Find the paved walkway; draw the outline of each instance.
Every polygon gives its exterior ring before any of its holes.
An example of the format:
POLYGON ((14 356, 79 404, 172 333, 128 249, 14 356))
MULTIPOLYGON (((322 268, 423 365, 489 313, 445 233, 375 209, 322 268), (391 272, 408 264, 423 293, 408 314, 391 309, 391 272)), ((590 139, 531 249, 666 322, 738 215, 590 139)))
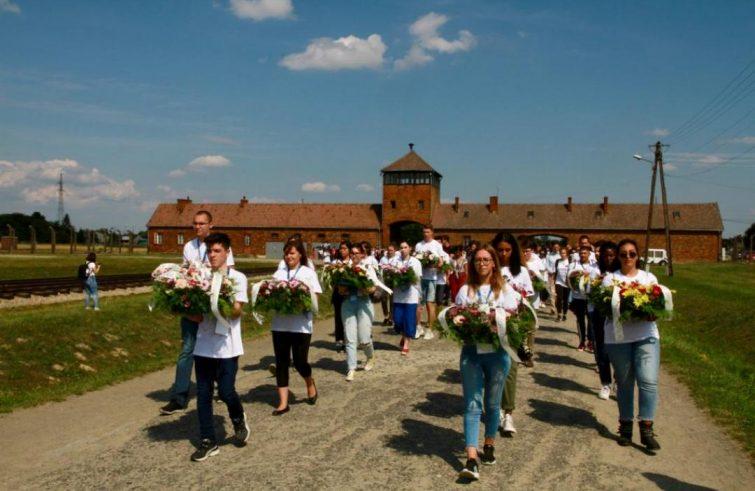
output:
MULTIPOLYGON (((253 432, 248 447, 239 448, 224 442, 220 455, 200 464, 188 461, 198 432, 194 404, 186 414, 164 417, 157 415, 173 376, 170 368, 102 390, 0 417, 0 488, 87 489, 157 488, 402 489, 444 489, 457 484, 456 474, 463 463, 462 404, 457 347, 447 341, 416 341, 408 358, 399 356, 396 337, 376 326, 377 368, 371 372, 358 372, 354 383, 345 383, 343 356, 332 351, 332 321, 318 322, 311 355, 320 394, 317 406, 295 403, 288 415, 276 418, 270 415, 276 397, 274 380, 265 369, 273 358, 270 337, 249 341, 237 382, 253 432)), ((532 369, 521 368, 515 421, 519 431, 514 438, 497 440, 498 466, 482 467, 482 480, 472 486, 488 489, 755 489, 755 473, 746 455, 695 407, 685 388, 664 372, 660 380, 661 403, 656 427, 663 450, 650 456, 640 446, 620 447, 614 441, 617 416, 615 401, 599 401, 592 355, 575 351, 576 331, 572 322, 556 323, 543 318, 537 341, 537 365, 532 369)), ((216 404, 216 421, 225 428, 224 440, 232 432, 223 404, 216 404)), ((301 399, 307 396, 302 379, 292 375, 292 391, 301 399)))

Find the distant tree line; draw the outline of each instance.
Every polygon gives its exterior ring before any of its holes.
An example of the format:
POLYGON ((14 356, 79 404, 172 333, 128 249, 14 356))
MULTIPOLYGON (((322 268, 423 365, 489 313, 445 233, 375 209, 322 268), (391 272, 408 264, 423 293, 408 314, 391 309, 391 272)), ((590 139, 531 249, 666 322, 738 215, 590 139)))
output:
MULTIPOLYGON (((37 243, 49 243, 51 239, 50 227, 55 231, 57 244, 70 243, 71 223, 69 215, 65 215, 62 223, 48 221, 44 215, 36 211, 29 215, 21 213, 0 214, 0 235, 8 235, 8 224, 12 227, 19 242, 30 242, 30 232, 29 226, 35 227, 37 243)), ((76 243, 86 243, 88 234, 93 230, 96 243, 110 242, 110 234, 127 234, 127 231, 122 231, 104 228, 96 229, 76 229, 76 243)), ((147 231, 139 231, 134 240, 138 243, 146 239, 147 231)))

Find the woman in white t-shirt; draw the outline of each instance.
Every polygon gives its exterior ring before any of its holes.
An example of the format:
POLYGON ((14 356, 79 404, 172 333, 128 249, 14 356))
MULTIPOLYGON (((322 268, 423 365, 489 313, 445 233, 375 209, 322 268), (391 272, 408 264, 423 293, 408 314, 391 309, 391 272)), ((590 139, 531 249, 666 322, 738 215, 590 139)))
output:
POLYGON ((416 282, 403 288, 397 287, 393 292, 393 307, 395 327, 401 334, 400 346, 402 355, 408 355, 410 340, 415 338, 417 326, 417 311, 421 290, 421 284, 422 266, 418 259, 412 256, 412 250, 410 245, 405 241, 401 241, 399 248, 399 259, 395 260, 394 266, 400 268, 411 268, 414 272, 416 276, 416 282))
POLYGON ((98 291, 98 286, 96 276, 99 273, 100 265, 96 263, 96 255, 93 251, 86 256, 85 273, 86 277, 83 286, 85 310, 90 310, 90 299, 94 310, 99 312, 98 291))
MULTIPOLYGON (((278 407, 273 411, 273 415, 277 416, 287 413, 290 408, 288 403, 289 395, 289 364, 292 357, 295 369, 304 378, 307 388, 307 402, 311 405, 315 405, 318 395, 317 390, 308 359, 308 353, 313 330, 313 312, 307 312, 302 314, 286 315, 274 315, 272 321, 272 337, 276 361, 275 372, 279 398, 278 407)), ((291 282, 298 281, 304 283, 315 296, 323 292, 315 271, 307 265, 306 251, 303 244, 300 240, 290 240, 284 248, 284 256, 285 268, 276 270, 272 279, 291 282)))
MULTIPOLYGON (((655 321, 626 322, 622 324, 623 337, 620 341, 616 340, 614 324, 612 318, 607 318, 604 325, 605 347, 614 369, 614 374, 617 384, 617 400, 619 412, 619 445, 626 446, 631 444, 634 415, 634 392, 636 383, 639 395, 639 410, 638 421, 642 444, 649 450, 658 450, 660 447, 653 432, 653 422, 657 407, 660 358, 660 346, 659 331, 655 321)), ((636 242, 630 239, 623 239, 618 245, 620 269, 604 276, 603 286, 609 286, 616 282, 638 282, 642 284, 658 284, 657 278, 651 273, 638 269, 638 248, 636 242)))
POLYGON ((555 262, 554 268, 555 276, 556 298, 556 321, 565 321, 569 304, 570 289, 567 275, 570 267, 570 260, 568 252, 566 248, 562 248, 559 252, 560 256, 555 262))

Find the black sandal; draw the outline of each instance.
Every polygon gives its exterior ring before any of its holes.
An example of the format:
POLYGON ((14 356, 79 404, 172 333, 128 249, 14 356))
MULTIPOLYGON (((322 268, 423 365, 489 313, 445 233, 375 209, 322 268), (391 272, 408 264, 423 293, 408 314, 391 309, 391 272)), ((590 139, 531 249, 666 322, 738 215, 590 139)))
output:
POLYGON ((313 378, 313 388, 314 386, 316 392, 314 396, 308 397, 307 398, 307 403, 310 405, 315 405, 319 395, 319 391, 317 389, 316 384, 313 378))

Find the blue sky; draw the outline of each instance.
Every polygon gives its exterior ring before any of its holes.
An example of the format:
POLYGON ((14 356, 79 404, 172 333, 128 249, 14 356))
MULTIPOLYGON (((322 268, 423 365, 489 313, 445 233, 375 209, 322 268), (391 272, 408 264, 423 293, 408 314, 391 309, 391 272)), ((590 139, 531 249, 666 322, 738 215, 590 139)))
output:
POLYGON ((75 225, 142 229, 156 203, 187 195, 198 201, 237 201, 243 194, 255 201, 379 202, 379 168, 405 153, 409 141, 443 176, 442 199, 483 202, 498 191, 502 202, 563 202, 569 194, 578 202, 599 202, 605 194, 613 202, 646 202, 650 167, 631 158, 659 138, 671 145, 667 150, 669 199, 676 202, 718 201, 722 209, 727 236, 744 230, 755 217, 755 94, 752 88, 755 53, 755 5, 751 2, 620 2, 389 1, 221 0, 100 2, 91 1, 0 0, 0 212, 40 210, 53 219, 56 215, 55 175, 63 169, 67 184, 66 207, 75 225), (744 69, 743 75, 730 86, 731 98, 715 101, 701 118, 682 126, 744 69))

